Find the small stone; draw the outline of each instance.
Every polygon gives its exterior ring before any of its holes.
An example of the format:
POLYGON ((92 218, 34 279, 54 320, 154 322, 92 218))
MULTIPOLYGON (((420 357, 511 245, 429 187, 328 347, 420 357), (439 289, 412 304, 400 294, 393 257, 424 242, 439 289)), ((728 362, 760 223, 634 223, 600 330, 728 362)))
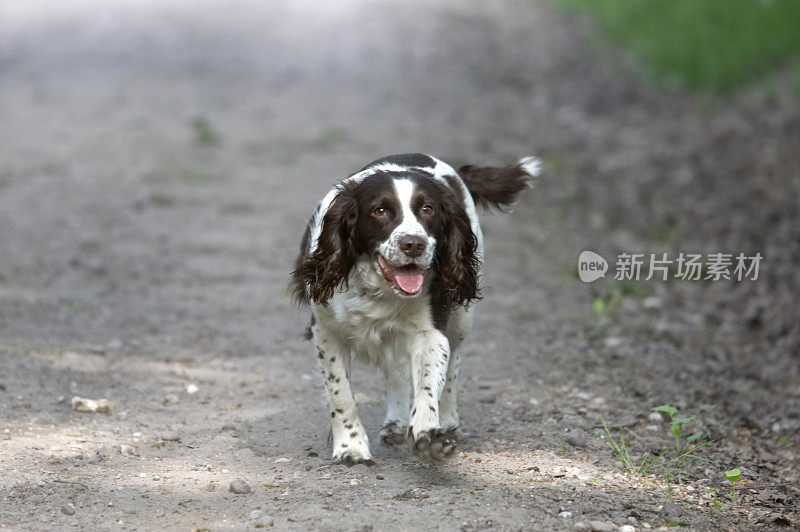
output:
POLYGON ((136 456, 138 453, 136 448, 132 446, 126 445, 120 445, 119 449, 120 453, 124 456, 136 456))
POLYGON ((573 513, 570 511, 562 511, 561 513, 560 511, 559 517, 563 519, 569 519, 573 517, 573 513))
POLYGON ((101 462, 105 459, 104 458, 100 453, 95 453, 89 457, 86 461, 89 464, 96 464, 101 462))
POLYGON ((224 431, 234 431, 236 430, 236 426, 232 423, 226 423, 222 425, 221 430, 224 431))
POLYGON ((381 475, 376 475, 376 479, 379 480, 384 480, 384 477, 381 475))
POLYGON ((566 437, 565 441, 572 446, 581 448, 586 447, 588 438, 586 432, 581 428, 574 428, 566 437))
POLYGON ((240 479, 236 479, 231 482, 229 487, 229 491, 236 494, 247 494, 251 493, 251 488, 244 480, 240 479))
POLYGON ((86 413, 97 413, 110 414, 113 408, 113 404, 106 399, 94 400, 75 396, 71 398, 71 403, 73 410, 86 413))
POLYGON ((69 515, 73 515, 76 513, 76 509, 74 505, 70 503, 61 506, 61 510, 63 514, 69 515))
POLYGON ((180 441, 181 437, 180 436, 177 432, 171 431, 166 431, 160 434, 160 438, 164 441, 175 442, 180 441))
POLYGON ((656 412, 651 412, 648 416, 648 420, 652 423, 660 423, 663 419, 660 413, 656 412))
POLYGON ((178 403, 179 399, 177 395, 178 394, 171 393, 165 395, 162 401, 162 404, 165 405, 174 404, 178 403))
POLYGON ((349 480, 349 485, 354 486, 359 484, 360 483, 357 478, 353 478, 349 480))
POLYGON ((622 339, 619 337, 611 336, 606 338, 605 337, 604 343, 606 347, 611 348, 617 347, 622 343, 622 339))
POLYGON ((263 512, 259 510, 253 510, 250 514, 250 521, 254 521, 260 518, 263 514, 263 512))
POLYGON ((591 528, 590 527, 587 523, 582 522, 578 522, 573 525, 573 531, 576 532, 591 532, 591 528))
POLYGON ((668 517, 679 517, 683 515, 683 510, 682 506, 676 503, 670 502, 663 505, 662 512, 668 517))
POLYGON ((626 524, 621 526, 617 529, 618 531, 619 532, 635 532, 635 527, 629 524, 626 524))
POLYGON ((191 395, 195 394, 199 391, 199 387, 195 384, 194 383, 190 383, 186 388, 186 392, 191 395))
POLYGON ((274 526, 274 519, 270 516, 263 516, 254 522, 254 528, 266 528, 274 526))
POLYGON ((609 522, 597 521, 590 521, 588 524, 592 532, 616 532, 616 527, 613 523, 609 522))
POLYGON ((485 404, 491 404, 495 403, 496 399, 495 393, 491 392, 486 392, 481 395, 478 399, 479 402, 485 404))
POLYGON ((633 525, 635 526, 638 522, 638 519, 634 516, 629 516, 627 519, 628 524, 633 525))

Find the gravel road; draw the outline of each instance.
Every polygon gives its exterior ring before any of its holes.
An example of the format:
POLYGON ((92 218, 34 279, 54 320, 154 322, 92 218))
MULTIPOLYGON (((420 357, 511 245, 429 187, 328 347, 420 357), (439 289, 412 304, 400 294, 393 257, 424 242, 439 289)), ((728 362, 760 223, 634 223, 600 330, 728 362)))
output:
POLYGON ((659 528, 677 520, 699 530, 799 527, 797 469, 800 462, 800 267, 800 110, 789 70, 716 101, 644 84, 630 61, 595 40, 587 24, 543 2, 205 2, 41 1, 0 4, 0 529, 241 529, 256 525, 299 530, 591 530, 659 528), (477 307, 475 330, 463 346, 462 424, 468 435, 452 461, 432 466, 377 443, 383 407, 382 383, 369 368, 355 368, 354 385, 378 465, 372 468, 331 465, 325 415, 312 346, 301 338, 309 316, 286 296, 288 277, 308 215, 331 184, 383 154, 428 151, 452 164, 506 164, 533 153, 545 159, 545 174, 511 214, 483 214, 487 247, 485 299, 477 307), (590 285, 575 279, 577 256, 588 248, 610 259, 620 253, 763 253, 758 281, 615 283, 611 275, 590 285), (687 463, 669 488, 658 470, 648 478, 623 473, 602 434, 601 419, 624 434, 634 457, 670 448, 669 423, 649 408, 668 403, 693 416, 710 462, 687 463), (74 411, 75 396, 112 403, 108 414, 74 411), (722 472, 736 467, 743 471, 734 503, 722 472))

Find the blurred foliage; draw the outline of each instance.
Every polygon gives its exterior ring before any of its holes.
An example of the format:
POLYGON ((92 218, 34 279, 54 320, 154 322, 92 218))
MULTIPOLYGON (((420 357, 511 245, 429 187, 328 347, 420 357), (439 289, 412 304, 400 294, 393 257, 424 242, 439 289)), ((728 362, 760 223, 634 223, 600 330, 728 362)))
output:
POLYGON ((664 83, 676 82, 697 90, 720 93, 753 79, 786 62, 800 59, 800 0, 560 0, 560 4, 591 14, 606 35, 616 44, 630 49, 640 60, 644 68, 657 80, 664 83))

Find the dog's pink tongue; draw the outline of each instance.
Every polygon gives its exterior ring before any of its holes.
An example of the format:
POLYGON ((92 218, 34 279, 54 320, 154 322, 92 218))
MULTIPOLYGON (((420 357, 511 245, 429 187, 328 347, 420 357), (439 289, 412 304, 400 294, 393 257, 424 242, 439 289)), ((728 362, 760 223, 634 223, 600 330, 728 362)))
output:
POLYGON ((420 290, 423 284, 424 274, 416 269, 412 271, 400 271, 395 273, 395 280, 400 288, 405 292, 409 294, 415 294, 420 290))

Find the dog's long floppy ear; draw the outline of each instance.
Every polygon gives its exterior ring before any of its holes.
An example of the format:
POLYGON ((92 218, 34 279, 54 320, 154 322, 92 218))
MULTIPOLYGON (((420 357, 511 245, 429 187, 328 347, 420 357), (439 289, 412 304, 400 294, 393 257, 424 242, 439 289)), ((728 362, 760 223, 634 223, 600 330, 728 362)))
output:
POLYGON ((302 253, 292 274, 298 291, 304 291, 297 297, 301 300, 311 300, 324 305, 332 298, 336 289, 343 283, 346 287, 349 274, 356 261, 355 233, 358 211, 356 200, 352 192, 344 187, 340 187, 337 195, 323 216, 321 229, 314 251, 302 253))
POLYGON ((469 218, 464 208, 456 199, 452 191, 447 191, 442 204, 444 219, 444 238, 438 253, 437 260, 438 271, 442 284, 442 288, 446 299, 449 305, 467 305, 471 302, 481 298, 478 272, 480 268, 481 260, 477 253, 477 238, 472 230, 469 218))

